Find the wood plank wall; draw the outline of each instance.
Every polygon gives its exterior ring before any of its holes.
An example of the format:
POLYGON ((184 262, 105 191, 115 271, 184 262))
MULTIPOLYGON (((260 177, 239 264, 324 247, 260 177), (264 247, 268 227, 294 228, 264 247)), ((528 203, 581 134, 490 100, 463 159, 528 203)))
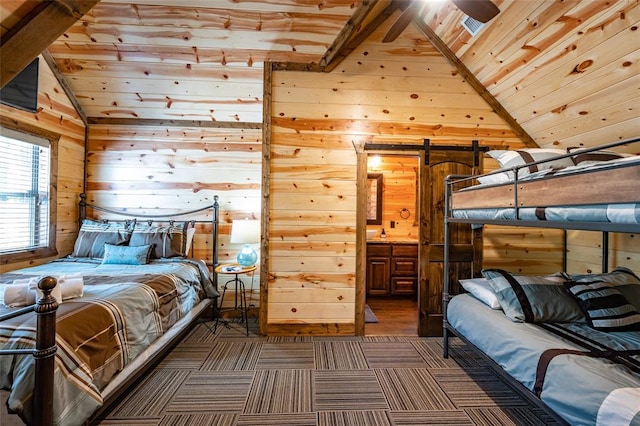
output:
MULTIPOLYGON (((72 253, 78 230, 78 207, 79 195, 83 190, 84 157, 85 153, 85 125, 44 60, 40 56, 39 71, 38 111, 34 113, 25 112, 0 104, 0 114, 5 118, 61 135, 58 143, 57 212, 56 245, 59 258, 72 253)), ((5 272, 25 267, 39 265, 54 258, 34 259, 4 265, 0 265, 1 271, 5 272)))
POLYGON ((275 69, 272 76, 272 103, 264 107, 270 114, 270 150, 267 154, 271 165, 268 234, 269 238, 267 298, 267 324, 260 324, 268 335, 298 333, 353 334, 355 325, 356 271, 356 147, 369 143, 394 143, 421 144, 425 136, 440 144, 469 144, 471 139, 479 139, 483 146, 522 148, 522 143, 504 123, 444 58, 410 26, 402 42, 389 45, 380 43, 385 29, 373 35, 330 73, 313 73, 275 69))
MULTIPOLYGON (((220 210, 220 221, 218 246, 220 263, 233 263, 241 245, 230 243, 231 222, 235 219, 260 219, 261 207, 261 153, 262 131, 258 129, 174 127, 150 126, 142 125, 91 125, 89 130, 87 154, 87 199, 91 203, 114 209, 126 209, 130 213, 153 214, 165 214, 193 210, 213 203, 214 194, 219 196, 220 210)), ((205 259, 211 264, 212 225, 198 223, 194 243, 193 257, 205 259)), ((192 217, 198 220, 211 220, 211 211, 192 217)), ((259 281, 256 274, 254 285, 256 296, 252 302, 257 304, 259 281)), ((228 277, 220 276, 220 282, 228 277)))

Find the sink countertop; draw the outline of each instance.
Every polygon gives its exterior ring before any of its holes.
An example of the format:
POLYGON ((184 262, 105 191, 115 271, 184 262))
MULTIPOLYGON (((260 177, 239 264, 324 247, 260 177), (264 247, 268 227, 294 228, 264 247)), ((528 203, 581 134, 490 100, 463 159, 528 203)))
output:
POLYGON ((377 243, 400 244, 417 244, 419 240, 413 238, 405 237, 391 237, 387 236, 386 238, 382 238, 378 236, 367 240, 367 243, 377 243))

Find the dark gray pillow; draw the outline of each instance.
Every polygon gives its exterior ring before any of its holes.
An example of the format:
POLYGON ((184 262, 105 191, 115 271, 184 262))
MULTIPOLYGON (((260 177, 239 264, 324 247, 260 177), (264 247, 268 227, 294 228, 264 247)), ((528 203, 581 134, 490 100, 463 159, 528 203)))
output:
POLYGON ((130 225, 126 223, 107 223, 84 219, 77 238, 74 245, 74 249, 71 256, 76 257, 102 258, 104 254, 104 244, 121 245, 127 245, 131 235, 130 225))
POLYGON ((499 269, 486 269, 481 272, 493 289, 506 316, 514 322, 585 322, 585 317, 578 303, 568 292, 563 283, 570 278, 562 272, 546 276, 518 275, 499 269))
POLYGON ((152 245, 151 256, 152 259, 161 258, 166 258, 182 256, 186 256, 187 234, 187 230, 190 224, 189 222, 175 224, 163 225, 143 224, 137 223, 133 231, 129 244, 139 246, 148 244, 152 245))

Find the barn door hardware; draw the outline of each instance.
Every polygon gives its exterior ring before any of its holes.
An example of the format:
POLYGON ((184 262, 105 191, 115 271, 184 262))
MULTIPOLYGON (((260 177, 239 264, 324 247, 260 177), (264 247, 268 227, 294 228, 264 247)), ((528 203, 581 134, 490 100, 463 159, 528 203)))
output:
POLYGON ((481 152, 488 151, 489 147, 480 147, 478 140, 472 140, 471 146, 461 145, 430 145, 430 139, 424 138, 423 145, 407 144, 376 144, 368 143, 364 144, 364 151, 416 151, 425 150, 425 165, 429 165, 429 154, 431 150, 460 151, 473 151, 474 155, 473 163, 476 168, 480 163, 479 157, 481 152))

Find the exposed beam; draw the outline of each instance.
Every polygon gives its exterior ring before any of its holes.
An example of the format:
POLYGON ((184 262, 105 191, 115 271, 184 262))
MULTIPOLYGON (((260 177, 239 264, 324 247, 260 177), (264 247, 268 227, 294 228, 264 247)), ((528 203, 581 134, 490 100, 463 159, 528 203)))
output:
POLYGON ((86 127, 88 124, 87 117, 85 113, 72 90, 71 89, 67 81, 62 73, 59 69, 54 59, 47 49, 42 54, 43 58, 48 65, 66 95, 85 125, 86 127))
POLYGON ((252 123, 233 121, 209 121, 187 120, 168 120, 149 118, 119 118, 97 117, 90 117, 86 120, 91 124, 104 124, 112 126, 145 126, 168 127, 204 127, 216 129, 262 129, 262 123, 252 123))
POLYGON ((373 19, 375 21, 367 25, 363 31, 360 26, 376 7, 379 0, 364 0, 358 8, 347 22, 330 47, 329 47, 320 61, 320 65, 327 72, 331 71, 337 65, 377 28, 397 7, 392 1, 380 15, 387 13, 381 20, 379 16, 373 19))
POLYGON ((56 40, 71 26, 97 4, 100 0, 47 0, 34 2, 35 7, 28 13, 14 26, 7 31, 0 39, 0 88, 4 86, 56 40))
POLYGON ((464 64, 446 44, 424 21, 421 16, 416 16, 413 21, 417 27, 428 39, 434 46, 458 71, 465 79, 500 117, 508 124, 516 135, 521 139, 525 146, 530 147, 537 147, 539 146, 533 139, 490 92, 486 88, 464 64))

